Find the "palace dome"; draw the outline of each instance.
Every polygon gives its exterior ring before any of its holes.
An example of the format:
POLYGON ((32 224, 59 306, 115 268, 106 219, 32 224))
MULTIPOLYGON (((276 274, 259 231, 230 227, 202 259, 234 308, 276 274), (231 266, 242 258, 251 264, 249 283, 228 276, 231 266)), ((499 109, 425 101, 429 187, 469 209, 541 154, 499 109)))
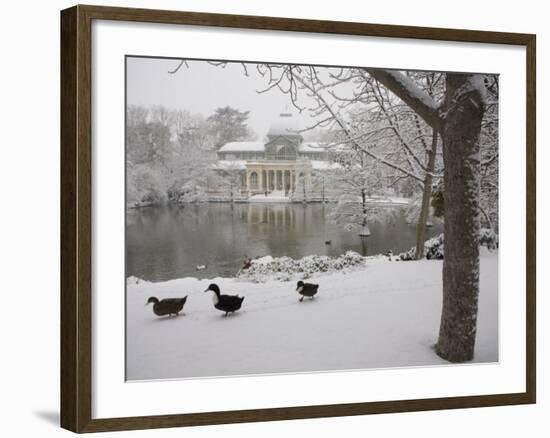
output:
POLYGON ((297 118, 290 113, 286 112, 280 114, 278 118, 274 120, 270 127, 267 135, 268 137, 285 136, 291 136, 303 138, 299 131, 303 129, 300 123, 297 118))

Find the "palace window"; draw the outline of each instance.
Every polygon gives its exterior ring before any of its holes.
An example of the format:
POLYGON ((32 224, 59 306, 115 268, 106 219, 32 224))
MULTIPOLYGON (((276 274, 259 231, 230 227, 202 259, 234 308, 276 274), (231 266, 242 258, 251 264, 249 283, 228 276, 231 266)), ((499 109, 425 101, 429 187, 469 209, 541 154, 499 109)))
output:
POLYGON ((250 175, 250 186, 255 189, 258 188, 258 176, 256 172, 252 172, 250 175))
POLYGON ((295 160, 296 158, 296 153, 295 151, 292 147, 284 145, 278 148, 277 155, 277 159, 280 160, 295 160))

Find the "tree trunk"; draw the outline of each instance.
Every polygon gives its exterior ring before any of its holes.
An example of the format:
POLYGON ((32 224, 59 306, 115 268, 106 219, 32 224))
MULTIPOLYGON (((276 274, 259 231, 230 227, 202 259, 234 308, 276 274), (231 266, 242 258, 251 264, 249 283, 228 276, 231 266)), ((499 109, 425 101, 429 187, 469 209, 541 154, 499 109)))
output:
POLYGON ((479 213, 480 137, 481 123, 484 112, 483 83, 480 75, 446 73, 445 103, 442 112, 432 99, 401 73, 382 69, 366 69, 369 73, 399 97, 427 122, 432 128, 440 132, 443 144, 444 174, 444 221, 445 251, 443 269, 443 304, 439 337, 436 347, 437 355, 452 362, 461 362, 471 360, 474 352, 477 318, 479 287, 479 213))
POLYGON ((371 235, 370 231, 368 227, 367 214, 367 202, 366 193, 364 188, 361 189, 362 211, 362 221, 360 233, 359 232, 360 237, 367 237, 371 235))
POLYGON ((448 73, 446 78, 445 119, 442 131, 445 187, 444 193, 445 219, 444 225, 445 249, 443 268, 443 303, 439 338, 435 349, 439 356, 452 362, 461 362, 473 359, 476 334, 479 286, 479 186, 480 164, 480 135, 481 123, 484 111, 483 90, 479 75, 457 74, 448 73))
POLYGON ((426 225, 429 214, 430 201, 432 189, 433 171, 434 173, 437 149, 438 137, 437 131, 434 129, 433 131, 431 148, 428 152, 429 156, 427 166, 427 172, 424 180, 422 200, 420 213, 417 226, 416 260, 421 260, 424 256, 424 243, 426 239, 426 225))

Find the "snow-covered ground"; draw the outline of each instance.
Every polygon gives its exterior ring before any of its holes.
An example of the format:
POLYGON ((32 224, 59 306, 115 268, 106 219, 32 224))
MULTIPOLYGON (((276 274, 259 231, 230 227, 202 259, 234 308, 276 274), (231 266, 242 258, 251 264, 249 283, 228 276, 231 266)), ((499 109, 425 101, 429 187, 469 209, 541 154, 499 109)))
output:
MULTIPOLYGON (((448 364, 435 355, 431 347, 437 339, 441 307, 442 261, 389 262, 384 259, 368 260, 365 269, 320 275, 309 280, 320 284, 319 295, 314 299, 299 303, 294 282, 271 281, 259 284, 226 278, 204 279, 186 278, 158 283, 128 281, 127 298, 127 378, 131 380, 215 376, 433 365, 448 364), (213 307, 210 293, 202 293, 211 282, 218 283, 223 293, 245 295, 242 310, 225 318, 213 307), (177 297, 189 295, 183 314, 177 317, 155 317, 151 308, 144 305, 149 296, 177 297)), ((498 253, 482 248, 480 305, 475 362, 498 362, 498 253)))
POLYGON ((249 197, 249 202, 270 203, 281 203, 290 202, 290 198, 285 195, 283 191, 273 191, 267 195, 261 194, 253 195, 249 197))
POLYGON ((408 205, 411 201, 411 199, 409 198, 394 196, 382 196, 376 197, 372 196, 374 197, 369 198, 368 202, 373 204, 378 203, 386 205, 408 205))

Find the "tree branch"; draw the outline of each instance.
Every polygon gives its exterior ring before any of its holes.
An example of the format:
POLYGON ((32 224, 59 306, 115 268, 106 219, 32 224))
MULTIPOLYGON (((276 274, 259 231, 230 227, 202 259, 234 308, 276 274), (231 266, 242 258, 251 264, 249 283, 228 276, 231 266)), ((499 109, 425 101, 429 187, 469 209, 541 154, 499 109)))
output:
POLYGON ((440 132, 442 128, 442 119, 439 114, 438 110, 438 106, 435 101, 412 80, 401 73, 395 71, 380 69, 367 68, 366 71, 408 105, 434 129, 440 132))

